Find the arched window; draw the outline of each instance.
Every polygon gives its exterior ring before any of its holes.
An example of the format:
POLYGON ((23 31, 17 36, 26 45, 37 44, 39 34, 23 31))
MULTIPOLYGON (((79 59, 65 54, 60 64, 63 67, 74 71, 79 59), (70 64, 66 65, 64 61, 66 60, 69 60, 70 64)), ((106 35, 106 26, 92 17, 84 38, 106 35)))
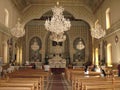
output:
POLYGON ((9 25, 9 13, 7 9, 5 7, 5 26, 8 27, 9 25))
POLYGON ((112 66, 112 48, 111 44, 108 44, 107 47, 107 66, 110 67, 112 66))
POLYGON ((99 57, 98 54, 99 56, 98 52, 98 48, 96 48, 95 51, 95 56, 96 60, 95 58, 95 64, 98 65, 99 65, 99 59, 98 61, 99 57))
POLYGON ((92 59, 92 63, 95 64, 95 56, 94 47, 93 49, 93 53, 92 54, 93 58, 92 59))
POLYGON ((107 8, 106 13, 106 29, 109 29, 110 27, 110 8, 107 8))
POLYGON ((7 63, 8 51, 8 49, 7 42, 3 42, 3 47, 2 45, 3 51, 2 49, 3 55, 3 59, 4 61, 2 62, 7 63))

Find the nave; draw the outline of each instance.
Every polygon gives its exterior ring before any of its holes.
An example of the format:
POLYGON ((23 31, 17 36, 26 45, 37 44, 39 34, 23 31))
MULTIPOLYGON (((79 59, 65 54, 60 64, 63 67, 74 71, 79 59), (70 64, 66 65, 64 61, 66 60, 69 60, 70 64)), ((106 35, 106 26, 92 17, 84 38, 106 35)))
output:
POLYGON ((19 70, 16 70, 5 73, 3 73, 2 77, 0 79, 0 90, 3 89, 1 88, 8 89, 10 87, 11 90, 12 88, 18 90, 22 88, 27 88, 25 87, 29 88, 27 87, 32 88, 28 90, 57 90, 55 89, 60 90, 71 90, 71 84, 69 83, 68 82, 66 78, 65 74, 56 73, 56 75, 54 72, 54 75, 51 71, 47 71, 47 72, 42 69, 35 69, 28 67, 30 68, 26 67, 20 67, 19 70), (34 83, 36 84, 33 84, 34 83))
POLYGON ((96 71, 91 71, 89 66, 89 68, 88 73, 85 73, 84 67, 76 68, 65 68, 65 71, 62 73, 58 73, 58 71, 53 73, 53 72, 50 71, 52 70, 46 71, 43 69, 37 69, 29 67, 19 67, 19 69, 14 69, 13 71, 5 73, 4 71, 2 78, 1 76, 0 81, 0 90, 35 90, 119 90, 120 88, 120 77, 118 77, 118 71, 117 69, 107 68, 105 70, 106 76, 100 75, 103 73, 96 71))
POLYGON ((0 90, 45 90, 54 89, 83 90, 104 90, 119 89, 120 63, 120 14, 119 10, 120 6, 120 0, 0 0, 0 90), (95 69, 90 70, 92 66, 95 66, 95 69), (45 68, 45 66, 50 68, 49 70, 45 68))

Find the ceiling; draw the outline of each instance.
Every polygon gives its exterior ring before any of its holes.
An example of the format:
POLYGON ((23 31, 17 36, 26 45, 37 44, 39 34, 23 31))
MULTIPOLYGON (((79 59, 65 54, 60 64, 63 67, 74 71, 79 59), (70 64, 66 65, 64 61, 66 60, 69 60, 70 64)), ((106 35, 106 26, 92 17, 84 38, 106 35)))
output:
POLYGON ((61 3, 59 4, 69 4, 73 5, 73 3, 76 4, 85 5, 89 7, 93 12, 94 14, 103 2, 104 0, 11 0, 18 10, 21 11, 27 8, 32 5, 36 5, 41 4, 39 5, 44 4, 54 4, 58 1, 61 3))

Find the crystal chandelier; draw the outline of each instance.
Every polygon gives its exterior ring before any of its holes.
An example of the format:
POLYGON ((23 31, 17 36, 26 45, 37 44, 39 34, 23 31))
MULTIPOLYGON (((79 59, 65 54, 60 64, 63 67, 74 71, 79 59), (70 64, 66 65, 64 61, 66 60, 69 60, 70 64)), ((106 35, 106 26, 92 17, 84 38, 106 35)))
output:
POLYGON ((96 28, 92 28, 91 33, 92 37, 99 39, 105 36, 106 33, 105 30, 103 30, 100 24, 96 24, 95 27, 96 28))
POLYGON ((20 19, 18 19, 18 21, 16 25, 15 24, 15 28, 14 26, 10 31, 13 36, 18 38, 24 36, 25 34, 24 26, 20 23, 20 19))
POLYGON ((64 33, 57 34, 52 32, 50 36, 50 39, 57 42, 62 42, 66 40, 66 35, 64 35, 64 33))
POLYGON ((82 41, 81 38, 76 47, 76 48, 80 50, 84 49, 85 47, 85 46, 82 41))
POLYGON ((31 46, 32 50, 35 51, 39 50, 39 46, 37 40, 35 39, 33 44, 31 46))
POLYGON ((59 6, 58 7, 59 3, 58 1, 57 4, 58 5, 53 8, 52 9, 53 15, 50 21, 49 19, 45 21, 45 27, 48 31, 58 34, 62 33, 69 30, 71 26, 71 24, 69 20, 70 19, 65 19, 63 15, 64 8, 63 8, 59 6))

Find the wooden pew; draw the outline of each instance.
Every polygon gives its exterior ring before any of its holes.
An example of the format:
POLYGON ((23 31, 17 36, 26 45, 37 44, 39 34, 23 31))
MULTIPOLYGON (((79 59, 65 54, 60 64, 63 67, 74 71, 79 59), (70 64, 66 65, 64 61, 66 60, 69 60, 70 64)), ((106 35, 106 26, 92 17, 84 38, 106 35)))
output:
POLYGON ((84 90, 100 90, 98 89, 103 90, 120 90, 120 83, 115 83, 117 84, 106 84, 102 85, 104 84, 100 85, 86 85, 84 90))
POLYGON ((0 83, 34 83, 34 87, 37 88, 35 90, 41 89, 39 90, 44 90, 44 85, 43 81, 44 83, 43 77, 39 77, 41 78, 10 78, 4 79, 0 79, 0 83))
POLYGON ((4 86, 6 87, 0 87, 0 90, 32 90, 31 87, 8 87, 4 86))
POLYGON ((29 83, 31 82, 25 83, 27 82, 23 83, 19 83, 21 82, 17 83, 19 82, 15 83, 9 82, 11 83, 7 82, 8 83, 4 82, 6 83, 0 83, 0 87, 6 87, 4 86, 9 87, 31 87, 31 90, 36 90, 34 83, 29 83))
MULTIPOLYGON (((44 78, 46 74, 44 75, 45 74, 38 75, 40 74, 27 74, 29 75, 25 74, 15 74, 9 77, 15 78, 14 79, 14 81, 16 77, 16 79, 21 78, 23 78, 26 79, 22 81, 24 81, 27 79, 25 78, 29 78, 27 80, 30 81, 31 79, 32 77, 34 82, 35 79, 36 77, 39 85, 39 88, 42 88, 44 90, 44 78)), ((46 77, 47 77, 47 76, 46 75, 46 77)), ((11 79, 10 78, 10 80, 11 80, 11 79)))
MULTIPOLYGON (((74 83, 72 85, 72 90, 82 90, 80 89, 84 90, 86 85, 92 85, 90 86, 99 85, 103 85, 112 84, 116 84, 120 83, 120 77, 112 77, 108 78, 104 77, 76 77, 74 83)), ((120 88, 119 87, 119 89, 120 89, 120 88)))
POLYGON ((40 90, 44 89, 43 79, 41 78, 11 78, 6 82, 10 82, 14 83, 12 82, 17 83, 17 82, 20 83, 18 82, 23 83, 29 83, 27 82, 35 83, 35 86, 36 90, 40 89, 40 90))
MULTIPOLYGON (((39 89, 44 90, 44 82, 47 82, 47 85, 45 86, 49 86, 48 85, 50 74, 50 72, 45 72, 44 70, 36 69, 27 69, 29 68, 25 69, 27 68, 23 69, 18 71, 16 71, 7 75, 10 79, 9 81, 10 83, 10 81, 14 82, 12 81, 16 81, 18 80, 15 80, 15 78, 18 78, 16 79, 20 78, 30 78, 26 81, 30 81, 28 80, 32 78, 38 78, 36 79, 40 78, 42 80, 39 80, 38 85, 39 85, 38 88, 41 88, 39 89), (11 81, 11 77, 12 78, 14 78, 14 79, 14 80, 12 79, 11 81)), ((23 81, 19 80, 21 82, 26 80, 21 80, 23 81)))

